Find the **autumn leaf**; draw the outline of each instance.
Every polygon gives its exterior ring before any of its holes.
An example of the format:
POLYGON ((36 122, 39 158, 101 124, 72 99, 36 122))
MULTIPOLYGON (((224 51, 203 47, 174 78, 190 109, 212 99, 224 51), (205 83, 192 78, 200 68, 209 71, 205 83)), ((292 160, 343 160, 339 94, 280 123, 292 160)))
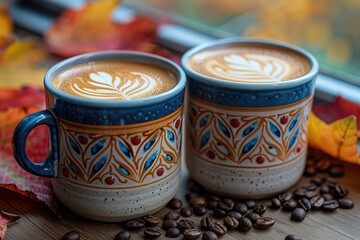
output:
POLYGON ((356 117, 353 115, 336 121, 329 124, 327 124, 316 116, 314 113, 311 113, 309 122, 308 139, 309 147, 315 148, 320 150, 336 158, 346 161, 354 163, 360 164, 360 159, 359 154, 357 151, 357 132, 356 117))
POLYGON ((3 1, 1 2, 0 3, 0 38, 5 38, 11 35, 13 30, 13 25, 10 17, 8 13, 8 5, 7 1, 3 1))
POLYGON ((5 237, 7 229, 7 225, 9 222, 13 222, 19 219, 20 217, 20 216, 10 213, 4 211, 0 209, 0 240, 5 239, 5 237))

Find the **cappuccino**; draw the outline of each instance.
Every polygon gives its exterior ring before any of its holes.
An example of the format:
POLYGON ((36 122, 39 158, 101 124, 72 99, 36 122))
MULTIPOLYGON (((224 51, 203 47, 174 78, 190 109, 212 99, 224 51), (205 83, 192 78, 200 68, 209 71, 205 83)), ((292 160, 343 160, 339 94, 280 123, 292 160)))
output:
POLYGON ((273 46, 243 44, 239 45, 232 45, 225 47, 206 49, 195 54, 188 60, 188 66, 194 71, 207 76, 226 81, 250 83, 274 83, 292 80, 300 77, 309 72, 311 67, 309 62, 305 57, 294 51, 273 46))
POLYGON ((113 60, 105 60, 103 61, 97 61, 76 65, 71 68, 64 71, 55 77, 52 83, 53 86, 61 91, 71 95, 84 98, 110 100, 124 100, 137 99, 156 95, 165 92, 174 87, 177 83, 176 77, 170 72, 165 69, 152 65, 144 63, 127 61, 113 60))

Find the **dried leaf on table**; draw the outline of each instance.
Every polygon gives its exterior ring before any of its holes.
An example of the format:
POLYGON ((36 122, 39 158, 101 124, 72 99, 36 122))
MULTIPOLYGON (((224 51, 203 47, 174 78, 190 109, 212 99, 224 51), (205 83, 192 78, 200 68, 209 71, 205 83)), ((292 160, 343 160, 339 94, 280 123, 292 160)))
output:
POLYGON ((360 159, 359 154, 357 150, 357 133, 356 116, 350 116, 336 121, 329 124, 326 123, 320 119, 311 111, 309 123, 308 137, 309 147, 320 150, 336 158, 346 161, 354 163, 360 164, 360 159))
POLYGON ((0 209, 0 240, 4 239, 6 234, 7 228, 7 224, 10 222, 14 222, 20 218, 20 216, 10 213, 8 213, 0 209))
POLYGON ((1 2, 0 3, 0 38, 3 37, 3 38, 7 37, 11 35, 13 30, 13 25, 10 16, 9 17, 8 5, 7 1, 3 1, 1 2))
POLYGON ((7 87, 20 87, 26 85, 36 86, 39 87, 43 87, 43 78, 46 72, 47 68, 43 66, 46 62, 48 56, 46 52, 40 47, 36 41, 31 39, 20 41, 16 41, 11 43, 0 56, 0 87, 6 86, 7 87))
POLYGON ((0 88, 0 111, 6 109, 6 108, 17 107, 21 106, 22 107, 26 107, 35 106, 40 107, 44 106, 45 99, 44 96, 44 92, 35 88, 27 86, 19 89, 17 88, 0 88))
POLYGON ((113 0, 108 1, 99 1, 85 4, 82 9, 69 9, 64 11, 50 28, 45 35, 45 39, 50 51, 60 56, 67 57, 93 51, 104 50, 114 50, 118 49, 137 50, 142 43, 155 40, 157 26, 155 22, 147 18, 135 16, 127 22, 117 23, 113 22, 111 18, 112 11, 121 1, 113 0))

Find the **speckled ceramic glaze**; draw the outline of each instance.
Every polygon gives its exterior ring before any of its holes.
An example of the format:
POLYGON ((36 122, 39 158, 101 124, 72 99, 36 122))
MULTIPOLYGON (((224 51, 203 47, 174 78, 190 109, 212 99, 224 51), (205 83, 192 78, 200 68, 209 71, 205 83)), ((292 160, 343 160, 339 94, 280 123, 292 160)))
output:
POLYGON ((277 42, 253 39, 238 39, 227 39, 201 45, 190 50, 183 56, 182 63, 184 69, 188 76, 189 86, 186 138, 186 161, 188 169, 193 179, 209 190, 219 194, 240 198, 262 198, 270 196, 285 190, 295 184, 301 176, 305 165, 307 150, 307 136, 308 118, 311 108, 318 66, 316 60, 307 52, 297 47, 277 42), (200 51, 241 43, 273 46, 292 50, 304 56, 310 62, 311 70, 303 76, 290 81, 274 83, 260 83, 256 84, 224 81, 200 74, 192 70, 188 65, 189 58, 200 51))
POLYGON ((21 121, 14 133, 14 150, 16 159, 25 170, 40 176, 54 177, 52 181, 54 190, 57 196, 65 205, 78 214, 91 219, 102 221, 121 221, 141 216, 155 212, 164 206, 175 194, 179 186, 181 153, 181 134, 183 101, 186 78, 182 70, 175 64, 161 57, 142 53, 122 51, 108 51, 81 55, 64 61, 51 68, 45 76, 45 83, 47 110, 30 115, 21 121), (52 86, 51 81, 58 74, 74 65, 92 61, 112 59, 149 63, 166 69, 176 76, 178 82, 176 86, 168 91, 151 97, 129 100, 100 100, 80 98, 64 93, 52 86), (49 125, 51 141, 51 150, 46 160, 40 164, 34 164, 28 159, 24 150, 25 140, 31 129, 40 124, 49 125))

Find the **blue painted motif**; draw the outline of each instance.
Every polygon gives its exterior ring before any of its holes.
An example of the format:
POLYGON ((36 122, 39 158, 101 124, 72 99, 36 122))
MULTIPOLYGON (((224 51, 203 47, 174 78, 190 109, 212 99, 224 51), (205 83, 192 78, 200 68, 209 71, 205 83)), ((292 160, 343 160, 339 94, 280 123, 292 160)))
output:
POLYGON ((245 128, 243 132, 242 137, 246 137, 248 135, 254 130, 257 124, 258 123, 254 122, 252 123, 247 127, 245 128))
POLYGON ((76 174, 79 174, 79 171, 75 164, 74 164, 70 161, 69 160, 69 165, 71 170, 76 174))
POLYGON ((144 152, 148 150, 152 147, 155 142, 157 135, 154 136, 149 140, 147 142, 144 146, 143 149, 144 152))
POLYGON ((103 140, 99 141, 92 146, 91 149, 91 154, 94 155, 100 151, 102 149, 103 149, 104 146, 106 141, 104 138, 103 140))
POLYGON ((254 138, 245 144, 244 148, 243 146, 242 154, 246 154, 252 150, 253 148, 257 143, 259 139, 260 138, 256 137, 254 138))
POLYGON ((226 126, 220 121, 220 120, 219 118, 217 122, 219 127, 219 128, 224 135, 229 138, 230 138, 230 133, 226 126))
POLYGON ((301 128, 297 128, 289 143, 289 145, 288 149, 291 149, 292 147, 296 141, 299 133, 299 129, 301 128))
POLYGON ((167 137, 170 142, 174 142, 175 140, 175 135, 171 130, 167 129, 166 131, 167 133, 167 137))
POLYGON ((72 138, 73 137, 68 136, 68 140, 72 149, 78 154, 80 154, 80 150, 75 142, 72 138))
POLYGON ((204 127, 208 122, 209 118, 209 115, 205 115, 207 116, 202 117, 200 120, 199 124, 200 128, 204 127))
POLYGON ((166 157, 165 157, 167 161, 172 161, 173 159, 173 157, 171 155, 167 154, 166 153, 166 157))
POLYGON ((124 155, 128 158, 130 159, 132 156, 130 149, 121 141, 119 139, 118 142, 119 148, 124 155))
POLYGON ((275 124, 270 121, 269 120, 269 124, 271 133, 273 133, 276 137, 280 138, 281 134, 280 130, 278 128, 275 124))
POLYGON ((101 168, 103 168, 106 163, 107 159, 108 159, 108 155, 106 155, 102 157, 101 156, 100 160, 99 160, 94 164, 93 169, 92 168, 93 173, 97 173, 101 168))
POLYGON ((129 171, 125 168, 120 165, 119 164, 119 169, 122 174, 126 175, 130 175, 129 171))
POLYGON ((152 153, 148 159, 146 161, 144 167, 145 170, 149 169, 156 159, 157 157, 158 152, 153 152, 155 153, 152 153))
POLYGON ((210 132, 209 130, 201 137, 200 148, 204 147, 208 142, 210 138, 210 132))
POLYGON ((296 125, 298 121, 300 114, 300 112, 299 112, 292 121, 289 126, 288 132, 289 130, 289 132, 293 130, 293 129, 296 125))

